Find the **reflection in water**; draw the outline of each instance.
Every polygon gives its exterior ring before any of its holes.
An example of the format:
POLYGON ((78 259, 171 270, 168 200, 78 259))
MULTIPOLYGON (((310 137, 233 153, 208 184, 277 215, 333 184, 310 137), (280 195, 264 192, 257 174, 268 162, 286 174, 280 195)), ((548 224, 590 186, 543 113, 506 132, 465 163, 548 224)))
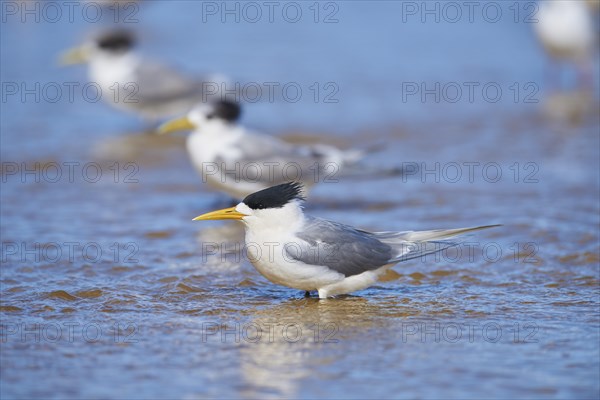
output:
POLYGON ((174 150, 183 154, 185 139, 174 135, 170 136, 158 135, 151 132, 142 132, 138 133, 125 134, 105 139, 95 145, 91 152, 92 157, 101 160, 124 161, 134 161, 139 164, 148 165, 156 165, 175 158, 172 153, 174 150))
POLYGON ((382 328, 386 324, 380 312, 381 306, 371 304, 366 299, 354 297, 346 297, 342 299, 331 300, 305 299, 289 300, 277 306, 258 310, 252 314, 249 322, 244 325, 250 333, 248 338, 257 342, 251 344, 247 338, 240 351, 240 369, 246 386, 241 395, 247 398, 254 398, 268 396, 274 398, 293 398, 299 396, 298 389, 303 380, 317 374, 320 368, 334 362, 333 354, 330 350, 343 342, 359 341, 367 337, 366 332, 376 326, 382 328), (262 336, 258 339, 252 332, 261 332, 262 336))
POLYGON ((598 107, 598 103, 593 91, 589 89, 582 89, 584 90, 559 91, 547 94, 542 103, 542 111, 545 116, 552 120, 568 122, 573 125, 580 125, 588 118, 597 113, 598 107))
POLYGON ((598 55, 598 40, 597 30, 599 26, 600 16, 596 2, 561 0, 547 0, 537 2, 536 23, 530 25, 549 57, 546 65, 545 84, 547 93, 542 105, 542 113, 550 119, 567 122, 575 125, 579 125, 598 109, 597 96, 598 75, 594 73, 597 69, 598 55), (574 73, 574 84, 566 85, 567 72, 574 73))

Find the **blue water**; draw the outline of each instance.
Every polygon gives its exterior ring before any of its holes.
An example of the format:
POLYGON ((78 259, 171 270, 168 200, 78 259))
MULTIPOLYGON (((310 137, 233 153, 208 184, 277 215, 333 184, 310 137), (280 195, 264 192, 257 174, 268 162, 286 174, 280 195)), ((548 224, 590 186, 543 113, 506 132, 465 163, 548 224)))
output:
MULTIPOLYGON (((525 20, 529 2, 521 2, 516 23, 513 3, 481 2, 469 22, 466 8, 457 22, 441 2, 439 23, 433 14, 420 15, 423 2, 359 1, 321 2, 315 23, 315 2, 278 3, 270 23, 267 6, 256 23, 247 2, 152 1, 121 6, 118 21, 141 36, 140 52, 194 75, 219 71, 241 84, 269 82, 303 89, 297 102, 283 96, 244 104, 243 125, 281 137, 318 139, 349 147, 384 146, 365 161, 374 167, 419 166, 420 170, 401 177, 348 179, 316 186, 305 208, 308 213, 373 230, 417 230, 501 223, 505 226, 469 237, 473 253, 463 246, 460 256, 403 263, 380 285, 343 298, 321 301, 267 282, 235 251, 242 239, 241 227, 223 223, 191 223, 193 216, 228 204, 228 198, 205 187, 185 156, 182 136, 160 139, 140 133, 148 128, 147 122, 100 102, 87 102, 79 89, 52 102, 52 87, 89 81, 84 67, 59 68, 57 55, 96 31, 113 26, 109 9, 98 22, 87 21, 76 9, 71 23, 64 3, 55 3, 66 14, 54 23, 42 14, 22 17, 3 2, 0 46, 2 93, 0 128, 2 246, 0 394, 4 398, 508 398, 598 398, 600 369, 599 126, 597 85, 590 95, 573 89, 559 91, 544 77, 552 65, 525 20), (239 6, 239 23, 231 13, 222 17, 219 10, 239 6), (207 250, 207 242, 224 245, 216 255, 207 250), (490 17, 497 4, 503 13, 496 23, 490 17), (91 178, 86 167, 102 171, 97 181, 91 178), (52 180, 55 165, 62 167, 60 179, 52 180), (22 98, 21 85, 35 90, 22 98), (296 3, 303 16, 293 21, 296 3), (73 165, 73 180, 68 178, 68 165, 73 165), (127 15, 138 22, 122 22, 127 15)), ((565 81, 573 84, 575 72, 566 65, 565 81)))

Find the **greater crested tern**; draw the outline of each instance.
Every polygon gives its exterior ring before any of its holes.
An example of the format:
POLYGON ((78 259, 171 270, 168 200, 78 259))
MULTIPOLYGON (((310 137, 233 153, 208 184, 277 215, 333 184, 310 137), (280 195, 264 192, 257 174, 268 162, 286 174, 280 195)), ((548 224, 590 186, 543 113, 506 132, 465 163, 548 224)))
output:
POLYGON ((546 0, 538 2, 539 9, 534 17, 538 22, 531 24, 540 42, 548 54, 554 58, 574 62, 589 75, 592 57, 597 48, 597 34, 594 28, 591 5, 584 0, 546 0))
POLYGON ((342 150, 330 145, 320 144, 292 144, 272 136, 251 131, 236 123, 241 113, 240 104, 228 101, 220 101, 210 104, 201 104, 194 108, 185 116, 165 123, 158 128, 158 133, 163 134, 183 130, 192 130, 187 139, 187 149, 192 162, 205 182, 237 199, 241 199, 250 194, 277 184, 294 180, 300 181, 309 187, 328 178, 335 179, 340 171, 348 166, 357 164, 364 155, 362 150, 342 150))
POLYGON ((217 74, 195 79, 185 76, 177 71, 155 61, 146 59, 135 51, 136 38, 132 31, 119 29, 106 32, 83 44, 64 53, 61 57, 61 64, 66 65, 87 63, 89 79, 101 87, 103 99, 116 108, 136 113, 146 119, 151 120, 170 118, 184 113, 200 102, 208 101, 214 97, 220 96, 219 91, 227 81, 225 77, 217 74))
POLYGON ((273 283, 309 292, 317 289, 320 299, 357 291, 375 284, 380 276, 397 263, 438 252, 456 244, 447 240, 461 234, 497 226, 493 225, 443 230, 392 232, 369 232, 338 223, 305 215, 302 209, 304 190, 302 183, 290 182, 265 189, 248 196, 236 206, 199 215, 193 220, 241 220, 245 226, 245 240, 248 257, 258 271, 273 283))

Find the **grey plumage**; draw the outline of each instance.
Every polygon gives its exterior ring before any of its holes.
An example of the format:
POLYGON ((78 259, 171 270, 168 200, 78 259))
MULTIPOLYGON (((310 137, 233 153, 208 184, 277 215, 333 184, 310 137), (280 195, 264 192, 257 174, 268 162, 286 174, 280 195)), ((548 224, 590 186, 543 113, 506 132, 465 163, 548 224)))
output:
POLYGON ((477 230, 498 226, 496 225, 444 230, 393 232, 369 232, 357 229, 350 226, 314 217, 306 216, 306 221, 304 226, 297 236, 301 241, 294 243, 288 243, 285 248, 288 256, 293 259, 311 265, 322 265, 343 274, 347 277, 374 270, 384 266, 420 257, 442 251, 459 243, 446 240, 461 234, 477 230))
POLYGON ((294 145, 270 136, 248 133, 227 149, 227 155, 215 157, 214 165, 220 170, 220 175, 230 182, 236 182, 240 179, 261 184, 266 188, 275 185, 287 182, 294 179, 304 182, 305 186, 310 186, 328 177, 337 178, 337 173, 344 168, 357 162, 362 156, 362 152, 355 150, 338 150, 326 145, 294 145), (230 154, 237 154, 240 156, 233 158, 230 154))
POLYGON ((316 265, 324 265, 347 276, 357 275, 368 270, 373 270, 390 263, 389 260, 393 258, 393 250, 391 246, 382 242, 376 238, 374 234, 356 229, 350 226, 313 217, 306 216, 306 222, 302 231, 297 233, 297 237, 302 240, 297 243, 287 245, 286 250, 290 257, 307 264, 316 265))
POLYGON ((224 79, 219 76, 206 76, 199 79, 194 79, 183 75, 161 64, 149 62, 141 65, 135 70, 136 82, 121 82, 122 86, 119 101, 125 105, 149 115, 169 116, 189 110, 196 104, 212 100, 220 94, 207 94, 208 90, 220 89, 224 79))

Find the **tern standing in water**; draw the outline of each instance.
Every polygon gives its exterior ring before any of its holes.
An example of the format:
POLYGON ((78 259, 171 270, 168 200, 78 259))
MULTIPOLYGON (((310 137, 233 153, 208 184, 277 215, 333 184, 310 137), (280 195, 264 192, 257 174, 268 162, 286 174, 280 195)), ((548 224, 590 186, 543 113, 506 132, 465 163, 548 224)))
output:
POLYGON ((291 144, 275 137, 251 131, 236 123, 241 113, 239 104, 226 101, 221 101, 210 104, 201 104, 194 108, 184 117, 166 123, 158 128, 158 133, 163 134, 183 130, 192 130, 187 139, 187 149, 192 162, 203 178, 209 185, 238 199, 276 184, 296 179, 302 181, 306 186, 311 186, 329 177, 336 178, 339 171, 358 162, 365 153, 359 150, 342 150, 332 146, 322 144, 302 145, 291 144))
POLYGON ((593 56, 597 49, 598 40, 593 21, 591 5, 584 0, 544 0, 538 2, 539 10, 533 17, 538 21, 532 24, 535 32, 539 40, 548 54, 555 59, 569 61, 575 63, 579 69, 582 81, 589 84, 592 80, 592 62, 593 56))
POLYGON ((215 75, 199 79, 193 79, 161 64, 144 58, 135 52, 136 41, 132 32, 125 30, 114 30, 105 33, 84 44, 65 53, 61 58, 61 64, 66 65, 84 63, 88 64, 89 79, 98 84, 102 91, 103 98, 116 108, 133 112, 148 120, 153 120, 172 117, 187 112, 196 104, 209 100, 214 96, 219 96, 218 92, 227 81, 223 76, 215 75))
POLYGON ((493 225, 454 229, 425 231, 385 232, 369 232, 338 223, 305 215, 302 209, 303 187, 300 183, 290 182, 265 189, 248 196, 237 206, 208 213, 198 216, 193 220, 241 220, 245 226, 246 233, 245 238, 249 259, 260 273, 273 283, 309 292, 317 289, 320 299, 348 293, 366 288, 376 283, 379 277, 397 263, 440 251, 456 244, 447 240, 461 234, 497 226, 493 225))

